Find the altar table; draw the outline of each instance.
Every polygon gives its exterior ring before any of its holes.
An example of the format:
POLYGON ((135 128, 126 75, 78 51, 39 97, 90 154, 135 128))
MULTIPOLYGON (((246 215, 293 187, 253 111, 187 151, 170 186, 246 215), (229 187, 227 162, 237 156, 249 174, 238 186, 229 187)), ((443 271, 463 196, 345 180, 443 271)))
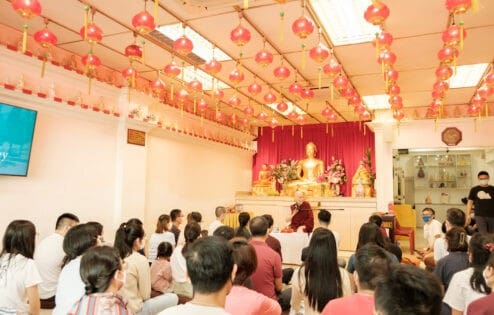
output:
POLYGON ((308 246, 309 242, 309 237, 307 233, 295 233, 271 233, 270 235, 279 240, 281 245, 281 249, 283 258, 283 264, 301 264, 301 257, 302 249, 308 246))

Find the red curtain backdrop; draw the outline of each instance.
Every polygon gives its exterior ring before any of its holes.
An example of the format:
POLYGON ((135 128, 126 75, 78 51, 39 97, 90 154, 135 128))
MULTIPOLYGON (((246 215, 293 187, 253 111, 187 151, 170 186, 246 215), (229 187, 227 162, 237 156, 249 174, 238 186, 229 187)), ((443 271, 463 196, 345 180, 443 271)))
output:
POLYGON ((357 122, 346 122, 348 123, 324 124, 294 126, 292 135, 292 126, 276 127, 274 130, 270 127, 264 127, 259 131, 257 151, 253 158, 253 180, 257 180, 258 173, 263 163, 273 165, 277 164, 286 159, 300 160, 306 158, 305 147, 308 142, 314 142, 317 148, 316 157, 324 161, 326 169, 331 163, 332 157, 342 160, 347 177, 347 182, 342 188, 342 193, 346 196, 351 196, 351 180, 360 162, 364 157, 366 148, 370 148, 373 171, 375 171, 374 150, 374 133, 366 126, 357 122), (301 136, 301 128, 303 128, 302 137, 301 136))

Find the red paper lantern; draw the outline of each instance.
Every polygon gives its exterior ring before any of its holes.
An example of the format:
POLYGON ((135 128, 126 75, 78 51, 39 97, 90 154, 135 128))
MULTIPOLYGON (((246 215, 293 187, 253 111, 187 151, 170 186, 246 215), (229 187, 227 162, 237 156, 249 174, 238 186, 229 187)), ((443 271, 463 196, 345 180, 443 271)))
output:
POLYGON ((164 91, 165 87, 162 81, 159 78, 151 82, 150 83, 150 88, 153 94, 155 95, 159 95, 164 91))
POLYGON ((293 120, 297 118, 299 116, 297 112, 296 113, 295 108, 293 108, 291 112, 287 115, 288 118, 293 120))
POLYGON ((371 114, 366 110, 363 112, 362 112, 359 116, 361 120, 366 121, 370 120, 371 118, 371 114))
POLYGON ((337 120, 338 118, 338 117, 333 111, 328 117, 327 115, 327 120, 329 121, 333 121, 333 122, 337 120))
POLYGON ((223 121, 225 117, 223 113, 224 112, 218 111, 217 111, 215 116, 215 120, 219 122, 223 121))
POLYGON ((433 108, 429 107, 427 110, 426 116, 429 117, 433 118, 437 116, 438 112, 438 109, 437 108, 433 108))
POLYGON ((326 109, 325 107, 321 113, 323 116, 328 117, 334 112, 328 107, 326 107, 326 109))
POLYGON ((379 50, 389 50, 390 47, 393 41, 393 37, 391 33, 384 31, 378 34, 377 34, 375 39, 374 39, 372 43, 374 47, 379 50))
POLYGON ((270 120, 269 125, 270 127, 274 129, 275 128, 278 126, 278 122, 274 117, 270 120))
POLYGON ((288 89, 289 92, 294 95, 299 95, 303 88, 298 82, 295 82, 291 84, 288 89))
POLYGON ((354 108, 354 112, 358 114, 360 114, 366 111, 366 108, 361 104, 359 105, 354 108))
POLYGON ((101 65, 101 61, 100 61, 99 57, 91 53, 88 54, 83 56, 82 55, 81 61, 85 68, 85 71, 86 73, 93 70, 101 65))
POLYGON ((221 100, 222 98, 223 100, 224 94, 223 90, 218 89, 214 91, 214 97, 221 100))
POLYGON ((361 104, 361 100, 359 96, 357 95, 352 96, 348 101, 348 104, 353 106, 357 106, 357 105, 361 104))
POLYGON ((256 63, 264 67, 265 67, 271 64, 273 60, 273 56, 271 52, 267 51, 266 49, 262 49, 262 50, 256 53, 255 58, 254 58, 256 63))
POLYGON ((213 59, 205 63, 204 67, 206 72, 211 75, 214 75, 220 72, 222 68, 222 64, 213 58, 213 59))
POLYGON ((203 86, 201 82, 195 78, 196 79, 194 79, 188 83, 188 88, 195 92, 199 92, 202 91, 203 86))
POLYGON ((402 97, 398 95, 392 95, 389 99, 389 103, 392 105, 397 104, 402 104, 402 97))
POLYGON ((12 0, 11 3, 13 9, 25 19, 30 19, 34 17, 39 16, 41 13, 41 6, 37 0, 12 0))
POLYGON ((34 34, 34 38, 36 42, 40 44, 43 48, 50 48, 51 46, 55 46, 57 43, 57 38, 55 34, 50 30, 46 27, 43 29, 38 31, 34 34))
POLYGON ((444 81, 436 81, 433 86, 433 90, 443 91, 444 92, 448 91, 449 87, 449 86, 448 82, 444 81))
POLYGON ((84 26, 81 28, 79 33, 82 39, 87 41, 88 43, 93 44, 101 42, 101 41, 103 37, 103 33, 102 30, 94 23, 92 22, 87 24, 87 28, 86 37, 85 36, 85 28, 84 26))
POLYGON ((266 113, 262 112, 261 112, 257 115, 257 119, 262 120, 263 120, 267 119, 268 115, 266 113))
POLYGON ((249 42, 251 38, 251 34, 249 30, 244 27, 240 24, 238 26, 231 31, 230 36, 231 41, 235 43, 238 46, 243 46, 249 42))
POLYGON ((470 8, 472 4, 472 0, 446 0, 445 5, 448 11, 453 14, 460 14, 464 13, 470 8))
POLYGON ((441 65, 436 69, 435 73, 438 80, 446 80, 450 78, 453 74, 453 70, 450 66, 446 65, 441 65))
POLYGON ((386 50, 379 53, 378 62, 378 63, 382 64, 381 63, 388 66, 392 66, 396 61, 397 57, 396 56, 393 52, 389 51, 386 50))
POLYGON ((388 7, 384 4, 376 0, 367 8, 364 14, 364 18, 370 23, 374 25, 382 25, 389 15, 390 12, 388 7))
POLYGON ((385 74, 389 82, 394 82, 398 79, 399 75, 398 71, 395 70, 391 68, 389 68, 386 72, 385 70, 385 74))
POLYGON ((122 71, 122 75, 129 85, 129 86, 133 87, 135 86, 135 82, 137 78, 138 74, 137 70, 131 67, 130 67, 128 68, 127 68, 122 71))
POLYGON ((241 124, 245 126, 249 125, 250 122, 248 118, 246 117, 245 117, 241 119, 241 124))
POLYGON ((229 80, 236 85, 243 81, 245 77, 242 71, 241 71, 237 68, 233 69, 229 75, 229 80))
POLYGON ((400 86, 396 84, 393 84, 389 86, 388 90, 388 94, 392 95, 396 95, 400 94, 401 88, 400 90, 400 86))
POLYGON ((201 112, 205 112, 207 109, 209 105, 208 104, 205 100, 201 98, 198 102, 197 105, 198 110, 201 112))
POLYGON ((348 85, 348 78, 347 80, 346 76, 340 75, 336 77, 335 77, 333 81, 333 85, 338 89, 340 90, 344 88, 348 85))
POLYGON ((452 25, 445 30, 442 35, 442 39, 446 46, 447 45, 456 45, 460 44, 461 41, 465 39, 467 34, 465 30, 462 26, 458 25, 452 25))
POLYGON ((404 117, 404 113, 401 111, 395 111, 393 114, 393 118, 396 120, 401 121, 404 117))
POLYGON ((254 112, 254 108, 253 107, 249 105, 248 107, 247 105, 246 109, 245 107, 243 111, 245 115, 249 116, 253 116, 254 112))
POLYGON ((303 115, 298 115, 296 119, 296 121, 297 123, 302 125, 302 124, 306 123, 306 117, 303 115))
POLYGON ((254 96, 258 95, 262 90, 262 86, 255 82, 251 84, 250 84, 247 89, 248 89, 248 92, 254 96))
POLYGON ((489 86, 494 86, 494 70, 492 70, 486 75, 485 79, 485 83, 489 86))
POLYGON ((283 80, 289 77, 290 75, 290 69, 282 65, 274 69, 273 73, 276 78, 280 80, 283 80))
POLYGON ((332 76, 339 74, 342 68, 335 58, 331 58, 328 64, 324 65, 323 70, 325 74, 332 76))
POLYGON ((309 88, 305 88, 300 92, 300 96, 304 99, 312 99, 314 96, 314 92, 313 90, 309 88))
POLYGON ((167 76, 171 78, 176 78, 181 72, 181 70, 179 66, 172 60, 169 64, 165 66, 164 71, 167 76))
POLYGON ((471 103, 476 105, 479 106, 484 103, 485 103, 486 99, 481 96, 482 95, 476 94, 472 99, 471 103))
POLYGON ((321 63, 325 61, 329 56, 329 52, 328 48, 321 43, 319 43, 319 44, 311 49, 310 49, 309 53, 309 57, 315 61, 317 63, 321 63))
POLYGON ((455 46, 443 46, 438 53, 438 57, 441 62, 445 64, 449 64, 451 63, 458 57, 459 53, 455 46))
POLYGON ((177 39, 173 42, 173 50, 177 53, 181 55, 185 56, 192 52, 193 48, 193 44, 191 40, 189 39, 184 35, 183 35, 177 39))
POLYGON ((474 104, 473 104, 469 106, 467 110, 468 115, 473 116, 478 116, 480 111, 480 107, 474 104))
POLYGON ((314 22, 310 19, 304 16, 301 16, 293 22, 292 26, 292 30, 295 35, 302 39, 304 39, 308 36, 313 33, 314 29, 314 22))
POLYGON ((445 97, 445 91, 437 90, 432 90, 431 95, 433 99, 441 99, 445 97))
POLYGON ((346 86, 341 92, 341 95, 347 99, 348 99, 355 95, 356 91, 350 86, 346 86))
POLYGON ((275 102, 276 102, 277 98, 275 94, 273 94, 270 90, 269 92, 265 94, 263 98, 264 100, 267 104, 271 104, 275 102))
POLYGON ((125 56, 129 58, 130 61, 140 60, 142 57, 143 52, 141 46, 134 44, 130 44, 132 45, 128 45, 125 49, 125 56))
POLYGON ((155 29, 156 27, 153 15, 150 14, 146 11, 142 11, 133 16, 132 23, 132 24, 137 31, 139 33, 144 35, 149 33, 155 29))
POLYGON ((189 95, 188 91, 186 89, 182 87, 181 89, 176 92, 176 96, 179 101, 184 102, 186 101, 189 95))
POLYGON ((478 95, 486 99, 489 96, 494 93, 494 87, 486 86, 488 85, 482 85, 477 91, 478 95))
POLYGON ((241 100, 237 95, 233 95, 228 101, 228 104, 233 107, 237 107, 241 105, 241 100))
POLYGON ((282 113, 286 111, 288 109, 288 105, 284 102, 283 101, 281 102, 278 104, 277 103, 277 107, 278 111, 282 112, 282 113))

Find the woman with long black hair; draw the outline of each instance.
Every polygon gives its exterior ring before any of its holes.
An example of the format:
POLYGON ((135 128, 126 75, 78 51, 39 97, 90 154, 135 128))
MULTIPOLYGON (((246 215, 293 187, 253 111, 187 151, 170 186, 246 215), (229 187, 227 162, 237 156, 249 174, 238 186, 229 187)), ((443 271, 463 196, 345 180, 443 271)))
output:
POLYGON ((292 294, 291 305, 292 311, 298 312, 303 299, 304 302, 306 315, 313 315, 320 314, 328 302, 333 299, 352 294, 351 281, 348 272, 338 266, 336 243, 333 233, 329 230, 324 228, 317 228, 313 233, 309 244, 307 256, 302 266, 294 272, 292 279, 292 294))

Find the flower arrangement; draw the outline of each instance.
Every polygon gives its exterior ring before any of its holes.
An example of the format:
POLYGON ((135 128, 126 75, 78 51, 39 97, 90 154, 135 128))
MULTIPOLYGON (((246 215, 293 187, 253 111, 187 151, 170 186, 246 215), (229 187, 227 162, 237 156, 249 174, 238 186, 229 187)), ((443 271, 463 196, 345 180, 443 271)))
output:
POLYGON ((365 168, 368 172, 370 175, 370 180, 373 185, 376 178, 376 174, 377 173, 373 172, 372 167, 371 152, 370 148, 366 148, 365 151, 364 157, 362 161, 365 168))
POLYGON ((274 166, 271 171, 271 177, 273 177, 278 183, 283 184, 292 180, 298 179, 297 178, 297 165, 298 161, 287 159, 289 160, 284 160, 280 163, 274 166))
POLYGON ((331 166, 328 166, 327 176, 329 184, 343 184, 347 181, 347 177, 345 171, 345 169, 341 160, 335 159, 333 156, 331 166))

